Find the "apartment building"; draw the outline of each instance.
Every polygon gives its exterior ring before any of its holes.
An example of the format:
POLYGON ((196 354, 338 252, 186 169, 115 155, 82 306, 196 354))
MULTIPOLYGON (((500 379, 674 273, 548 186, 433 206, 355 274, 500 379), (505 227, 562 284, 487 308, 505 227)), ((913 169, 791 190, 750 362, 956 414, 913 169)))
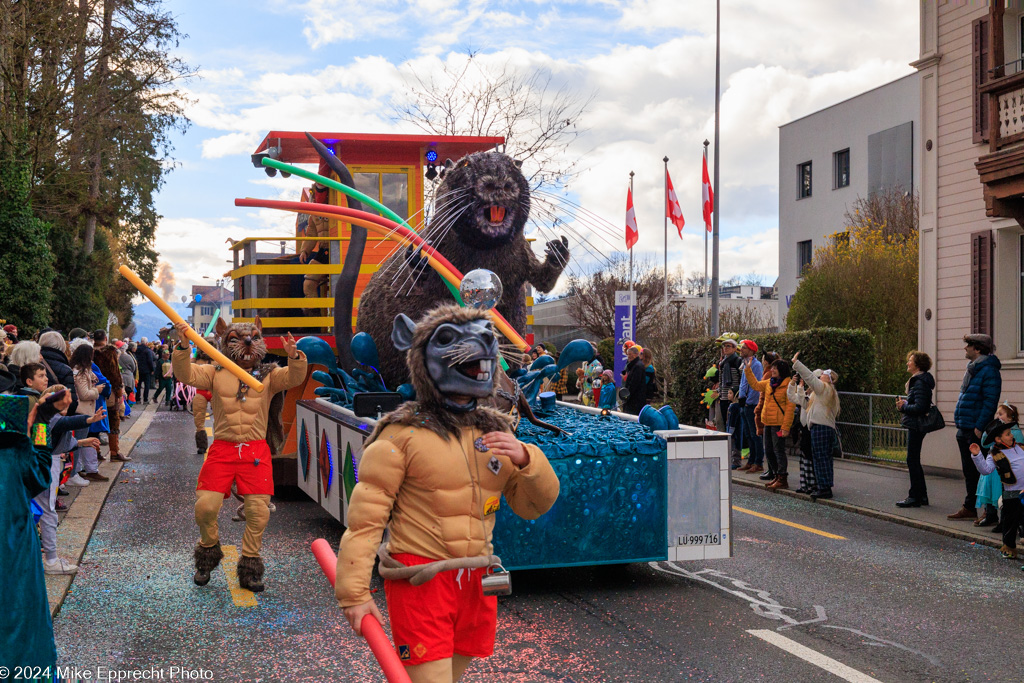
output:
POLYGON ((919 73, 914 73, 783 125, 779 135, 779 237, 778 320, 783 325, 803 271, 811 262, 815 249, 824 246, 830 236, 846 227, 845 215, 855 201, 879 190, 895 188, 911 191, 917 190, 916 151, 919 146, 918 119, 920 112, 919 73))
MULTIPOLYGON (((940 0, 920 3, 920 59, 914 63, 920 76, 921 134, 923 144, 919 151, 921 233, 919 343, 934 359, 938 404, 950 425, 965 366, 962 336, 970 332, 992 334, 1002 363, 1003 399, 1024 404, 1024 228, 1024 61, 1024 9, 1019 2, 972 3, 940 0)), ((925 441, 924 464, 961 469, 952 426, 925 441)))

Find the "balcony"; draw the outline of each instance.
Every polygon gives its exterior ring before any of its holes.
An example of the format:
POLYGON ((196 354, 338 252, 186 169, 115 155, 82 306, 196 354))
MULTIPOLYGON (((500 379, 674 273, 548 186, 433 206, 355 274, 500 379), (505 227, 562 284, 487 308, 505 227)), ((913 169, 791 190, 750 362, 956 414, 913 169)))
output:
POLYGON ((1006 71, 1016 71, 1009 75, 997 77, 978 87, 978 94, 987 100, 988 136, 989 151, 978 159, 976 167, 983 185, 987 217, 1013 217, 1024 226, 1024 71, 1007 66, 995 70, 999 73, 1006 71))

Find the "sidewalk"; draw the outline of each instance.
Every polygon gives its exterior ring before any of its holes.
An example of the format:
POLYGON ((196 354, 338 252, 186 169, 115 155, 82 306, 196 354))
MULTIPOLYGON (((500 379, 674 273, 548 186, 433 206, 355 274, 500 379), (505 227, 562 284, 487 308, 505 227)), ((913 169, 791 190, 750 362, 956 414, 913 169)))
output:
MULTIPOLYGON (((948 520, 945 516, 960 509, 966 493, 964 479, 933 476, 927 477, 929 506, 918 508, 897 508, 894 503, 906 497, 909 486, 909 476, 906 469, 895 467, 840 460, 834 463, 835 474, 834 499, 815 502, 886 520, 997 548, 1002 545, 1001 535, 989 532, 992 527, 974 527, 973 522, 948 520)), ((764 489, 764 483, 755 475, 732 471, 733 484, 764 489)), ((790 459, 790 488, 799 488, 799 463, 790 459)), ((789 490, 775 492, 809 501, 811 497, 789 490)))
MULTIPOLYGON (((133 463, 112 462, 108 459, 99 464, 99 472, 111 479, 106 482, 92 482, 86 488, 68 487, 70 495, 59 499, 66 501, 69 507, 68 511, 59 513, 59 523, 57 535, 58 556, 80 565, 97 519, 110 490, 118 480, 125 465, 128 472, 133 472, 133 463)), ((157 405, 144 406, 136 404, 131 420, 124 423, 125 428, 120 444, 122 452, 130 455, 135 445, 145 432, 157 411, 157 405)), ((62 575, 45 575, 46 584, 51 616, 55 615, 71 587, 74 576, 62 575)))

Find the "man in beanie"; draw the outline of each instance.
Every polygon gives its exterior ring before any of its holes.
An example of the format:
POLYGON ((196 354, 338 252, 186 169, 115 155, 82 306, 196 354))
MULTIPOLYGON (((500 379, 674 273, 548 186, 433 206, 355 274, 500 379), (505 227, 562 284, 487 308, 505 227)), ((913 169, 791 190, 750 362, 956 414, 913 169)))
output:
MULTIPOLYGON (((962 383, 954 414, 954 423, 957 429, 956 436, 961 458, 966 488, 966 495, 962 508, 947 518, 957 520, 976 520, 977 515, 975 495, 980 475, 971 457, 971 444, 979 444, 984 428, 992 420, 999 401, 1001 390, 1000 360, 994 355, 993 339, 987 334, 968 334, 963 337, 966 358, 969 362, 962 383)), ((987 510, 994 517, 997 513, 996 509, 987 510)))

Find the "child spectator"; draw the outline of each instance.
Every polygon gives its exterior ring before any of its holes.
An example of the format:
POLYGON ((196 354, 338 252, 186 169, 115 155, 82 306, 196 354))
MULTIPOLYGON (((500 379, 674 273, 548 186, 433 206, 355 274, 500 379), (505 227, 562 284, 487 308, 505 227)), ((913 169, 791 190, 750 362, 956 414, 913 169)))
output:
POLYGON ((42 391, 46 389, 49 383, 49 380, 44 366, 37 363, 29 363, 20 367, 20 378, 22 386, 18 391, 17 395, 28 396, 30 409, 35 405, 39 398, 42 391))
MULTIPOLYGON (((992 472, 980 477, 976 492, 976 504, 978 509, 984 511, 984 516, 975 521, 974 526, 984 526, 995 525, 992 533, 1001 533, 1005 531, 1003 523, 998 520, 998 502, 1003 493, 1003 487, 998 472, 992 472)), ((1024 435, 1018 425, 1019 421, 1019 414, 1017 408, 1013 405, 1005 402, 996 409, 995 419, 1001 423, 1011 425, 1011 431, 1017 443, 1024 443, 1024 435)), ((981 447, 983 451, 989 449, 993 443, 984 435, 981 440, 981 447)))
POLYGON ((616 388, 614 382, 614 376, 612 370, 604 370, 601 377, 602 383, 600 397, 599 408, 612 410, 616 410, 616 388))
POLYGON ((1021 492, 1024 487, 1024 451, 1016 442, 1012 432, 1012 425, 995 420, 987 426, 986 435, 993 443, 988 454, 983 456, 979 444, 970 444, 971 458, 981 475, 997 472, 1003 484, 1003 545, 1001 549, 1002 556, 1007 559, 1017 558, 1016 538, 1022 517, 1021 492))
POLYGON ((45 391, 40 398, 31 433, 36 450, 50 453, 50 469, 51 481, 48 489, 35 496, 35 501, 44 510, 39 522, 40 535, 44 554, 43 566, 45 574, 73 575, 77 570, 78 566, 57 556, 56 533, 58 522, 56 503, 59 480, 65 458, 70 458, 72 450, 78 445, 99 447, 98 438, 88 438, 78 442, 74 436, 74 430, 80 430, 102 419, 104 411, 100 407, 93 416, 80 415, 65 416, 72 402, 71 392, 61 385, 55 385, 45 391))

